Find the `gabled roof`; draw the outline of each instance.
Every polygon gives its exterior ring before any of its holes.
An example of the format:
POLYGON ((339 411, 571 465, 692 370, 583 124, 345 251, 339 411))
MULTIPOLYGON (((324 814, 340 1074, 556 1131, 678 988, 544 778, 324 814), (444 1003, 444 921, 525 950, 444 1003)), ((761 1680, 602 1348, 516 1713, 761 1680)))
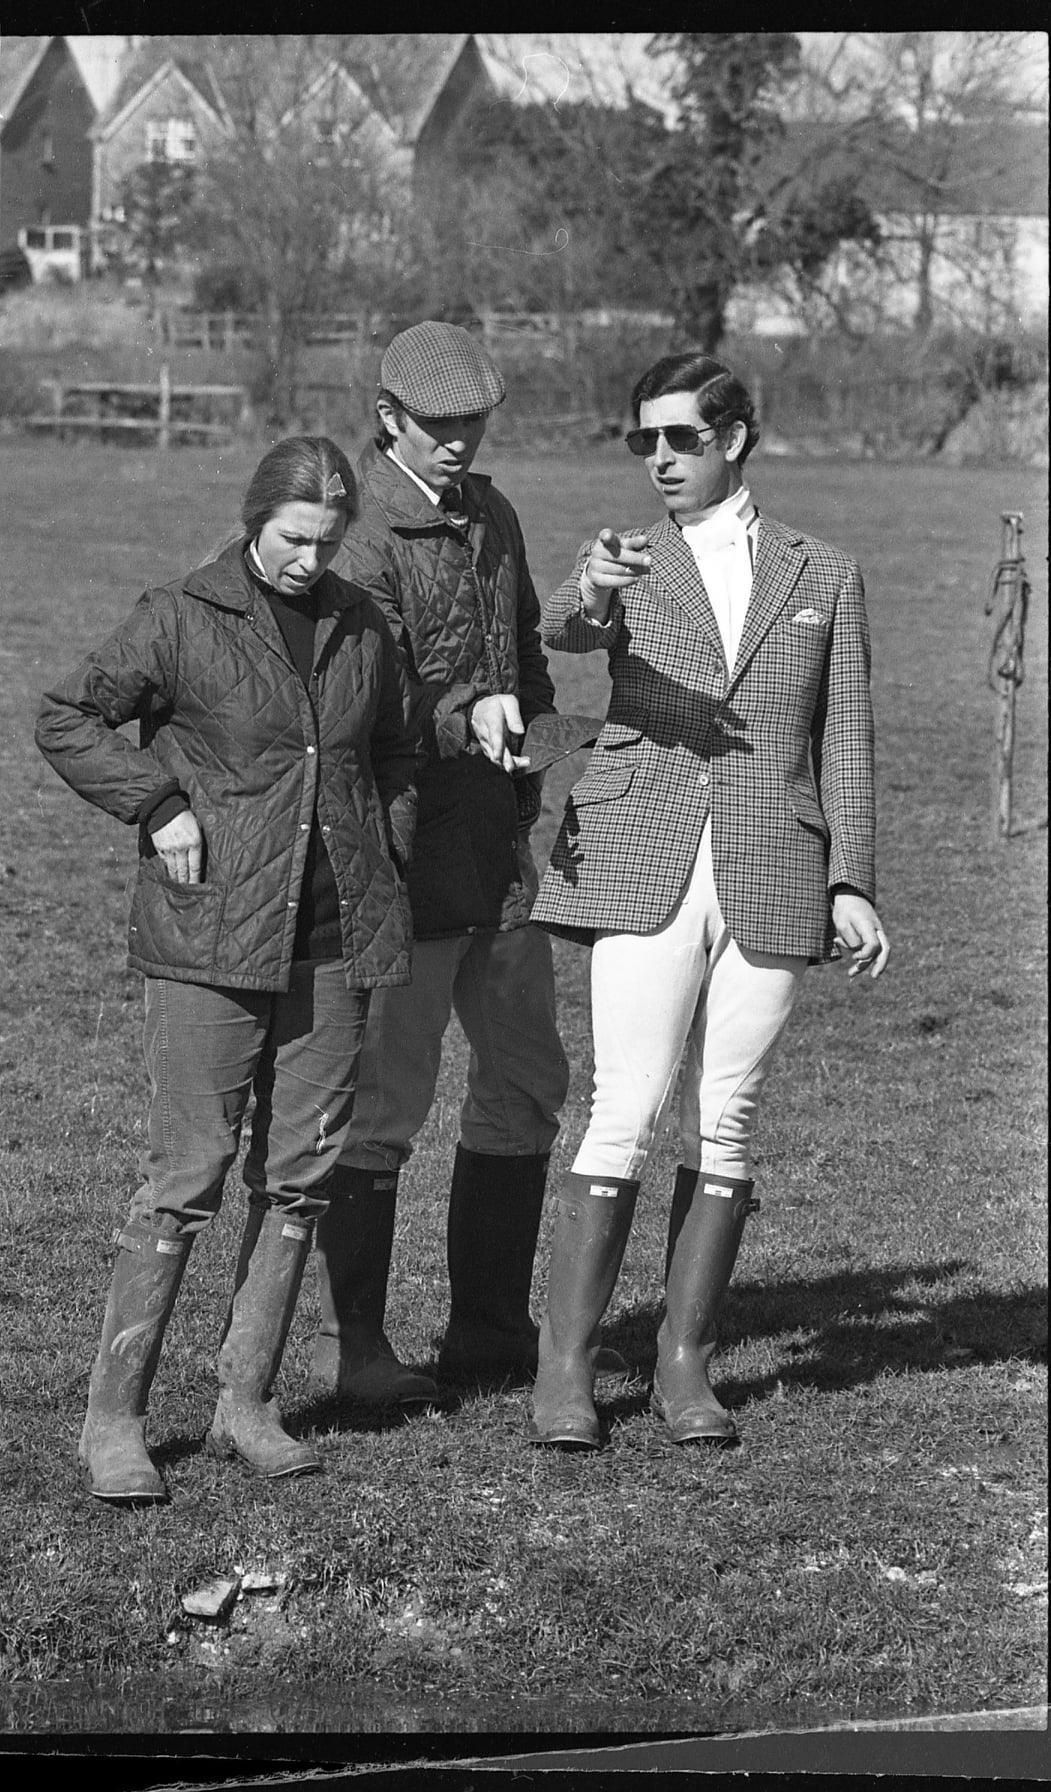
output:
POLYGON ((452 72, 472 41, 473 33, 456 33, 452 34, 434 34, 436 39, 442 39, 441 47, 437 49, 430 79, 424 86, 423 90, 405 94, 403 104, 399 109, 401 116, 401 133, 403 141, 410 145, 416 143, 452 72))
POLYGON ((129 60, 111 102, 96 121, 91 131, 94 137, 105 140, 115 133, 143 100, 171 74, 210 111, 221 128, 228 129, 229 117, 208 61, 181 53, 173 55, 162 38, 146 41, 129 60))
POLYGON ((288 106, 278 120, 278 128, 282 129, 333 81, 338 81, 362 112, 367 114, 379 124, 386 133, 393 137, 396 133, 387 118, 368 97, 360 84, 350 72, 337 58, 333 57, 311 80, 298 98, 288 106))
MULTIPOLYGON (((5 127, 17 109, 50 46, 56 40, 50 35, 17 36, 4 35, 0 44, 0 132, 5 127)), ((88 91, 75 59, 70 52, 69 60, 77 76, 88 91)))

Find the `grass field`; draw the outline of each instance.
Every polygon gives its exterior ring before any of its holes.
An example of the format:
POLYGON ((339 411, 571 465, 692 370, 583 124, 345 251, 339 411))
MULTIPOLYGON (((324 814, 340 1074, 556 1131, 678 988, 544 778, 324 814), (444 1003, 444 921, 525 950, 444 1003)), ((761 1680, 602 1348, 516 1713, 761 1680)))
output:
MULTIPOLYGON (((726 1308, 719 1383, 737 1414, 744 1447, 732 1452, 678 1451, 646 1408, 676 1139, 666 1135, 652 1161, 606 1333, 639 1372, 611 1392, 609 1448, 588 1459, 526 1448, 527 1389, 461 1393, 446 1411, 392 1424, 305 1403, 301 1392, 317 1302, 308 1280, 281 1376, 285 1412, 317 1435, 329 1472, 285 1487, 261 1488, 200 1448, 214 1398, 213 1356, 242 1216, 239 1181, 193 1258, 151 1401, 151 1435, 174 1496, 168 1508, 122 1514, 82 1494, 74 1454, 105 1295, 107 1245, 134 1186, 145 1117, 140 981, 123 966, 134 835, 71 796, 34 752, 30 730, 40 688, 128 610, 146 581, 191 565, 227 529, 255 457, 245 445, 205 456, 0 442, 3 531, 0 676, 0 1240, 3 1537, 0 1543, 0 1679, 11 1693, 7 1728, 80 1728, 54 1690, 67 1677, 158 1689, 150 1729, 173 1725, 172 1703, 252 1694, 250 1729, 723 1728, 1032 1704, 1045 1698, 1045 828, 999 843, 991 835, 994 701, 984 679, 992 626, 982 613, 1005 507, 1023 508, 1034 593, 1017 743, 1016 810, 1021 823, 1046 819, 1046 523, 1043 475, 1021 469, 755 459, 751 483, 762 507, 856 553, 866 572, 873 637, 880 799, 880 911, 895 950, 879 985, 848 984, 843 967, 813 970, 766 1096, 758 1153, 763 1213, 749 1230, 726 1308), (281 1577, 276 1593, 243 1598, 219 1630, 183 1618, 179 1596, 236 1565, 281 1577)), ((519 507, 540 592, 562 577, 585 534, 652 515, 638 467, 615 447, 545 456, 504 451, 487 463, 519 507)), ((465 1054, 451 1038, 437 1104, 403 1181, 389 1326, 404 1356, 425 1362, 444 1321, 444 1196, 456 1135, 465 1054)), ((556 944, 560 1016, 574 1075, 552 1173, 568 1165, 584 1127, 590 1079, 586 952, 556 944)), ((602 712, 605 662, 554 657, 562 708, 602 712)), ((551 774, 536 844, 545 858, 578 760, 551 774)), ((102 1728, 139 1727, 117 1697, 102 1728)), ((545 1230, 533 1296, 543 1300, 545 1230)))

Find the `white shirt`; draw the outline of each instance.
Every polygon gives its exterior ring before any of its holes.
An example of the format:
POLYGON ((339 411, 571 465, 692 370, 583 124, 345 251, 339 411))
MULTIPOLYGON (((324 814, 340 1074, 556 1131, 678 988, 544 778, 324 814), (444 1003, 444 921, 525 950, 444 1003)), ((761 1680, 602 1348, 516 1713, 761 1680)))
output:
POLYGON ((389 448, 384 451, 389 459, 390 457, 400 469, 408 475, 437 508, 440 504, 442 494, 431 487, 404 463, 393 448, 389 448))
POLYGON ((743 486, 702 521, 682 526, 681 532, 694 557, 712 607, 723 644, 728 674, 732 671, 751 594, 759 517, 748 488, 743 486))

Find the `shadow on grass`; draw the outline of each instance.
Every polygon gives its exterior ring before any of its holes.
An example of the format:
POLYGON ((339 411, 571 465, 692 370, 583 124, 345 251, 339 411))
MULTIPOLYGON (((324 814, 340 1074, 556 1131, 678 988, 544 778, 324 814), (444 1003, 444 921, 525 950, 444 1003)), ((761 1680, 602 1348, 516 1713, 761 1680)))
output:
MULTIPOLYGON (((969 1266, 961 1259, 938 1264, 904 1265, 790 1281, 777 1286, 745 1281, 731 1285, 721 1316, 720 1335, 723 1346, 755 1338, 804 1333, 786 1341, 778 1369, 761 1377, 721 1383, 720 1398, 738 1405, 771 1391, 780 1383, 832 1390, 862 1384, 885 1373, 934 1371, 968 1364, 1016 1360, 1047 1363, 1047 1294, 1038 1286, 1004 1294, 944 1295, 940 1286, 969 1266), (929 1294, 916 1294, 917 1283, 929 1294)), ((603 1340, 621 1352, 639 1375, 650 1378, 656 1358, 656 1335, 663 1307, 648 1301, 628 1311, 603 1329, 603 1340)), ((615 1404, 626 1416, 637 1405, 631 1398, 615 1404)))
MULTIPOLYGON (((282 1424, 290 1437, 312 1439, 317 1431, 349 1431, 378 1434, 398 1430, 420 1412, 420 1407, 379 1409, 356 1403, 306 1397, 299 1399, 290 1394, 282 1403, 282 1424)), ((203 1423, 199 1432, 170 1435, 162 1442, 150 1443, 150 1453, 159 1469, 209 1453, 206 1439, 208 1423, 203 1423)), ((251 1476, 252 1471, 231 1455, 230 1462, 251 1476)))
MULTIPOLYGON (((1037 1286, 1006 1294, 945 1295, 941 1287, 970 1266, 963 1259, 951 1259, 939 1264, 910 1264, 789 1281, 776 1286, 743 1280, 730 1286, 720 1321, 722 1348, 751 1339, 787 1335, 777 1368, 761 1376, 735 1380, 718 1376, 719 1399, 734 1409, 788 1385, 829 1391, 863 1384, 887 1373, 913 1373, 1009 1360, 1047 1363, 1046 1294, 1037 1286)), ((599 1379, 595 1392, 605 1421, 628 1418, 647 1409, 662 1305, 651 1300, 636 1305, 602 1327, 602 1341, 620 1352, 628 1364, 628 1376, 599 1379)), ((423 1406, 377 1408, 358 1403, 308 1395, 283 1401, 283 1422, 292 1436, 328 1431, 380 1434, 397 1431, 420 1415, 423 1406)), ((484 1395, 531 1385, 532 1376, 502 1374, 445 1380, 434 1410, 450 1415, 484 1395)), ((203 1452, 204 1426, 199 1433, 172 1436, 152 1451, 160 1469, 203 1452)), ((418 1365, 433 1373, 434 1363, 418 1365)))

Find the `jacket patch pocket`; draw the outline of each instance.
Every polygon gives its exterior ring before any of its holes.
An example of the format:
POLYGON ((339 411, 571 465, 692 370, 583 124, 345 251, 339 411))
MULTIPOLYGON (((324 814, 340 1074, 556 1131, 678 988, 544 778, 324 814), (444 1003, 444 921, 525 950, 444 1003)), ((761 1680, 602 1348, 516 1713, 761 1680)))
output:
POLYGON ((141 861, 129 919, 129 949, 135 958, 176 969, 210 972, 215 962, 226 895, 225 887, 213 883, 181 884, 170 878, 159 858, 141 861))

